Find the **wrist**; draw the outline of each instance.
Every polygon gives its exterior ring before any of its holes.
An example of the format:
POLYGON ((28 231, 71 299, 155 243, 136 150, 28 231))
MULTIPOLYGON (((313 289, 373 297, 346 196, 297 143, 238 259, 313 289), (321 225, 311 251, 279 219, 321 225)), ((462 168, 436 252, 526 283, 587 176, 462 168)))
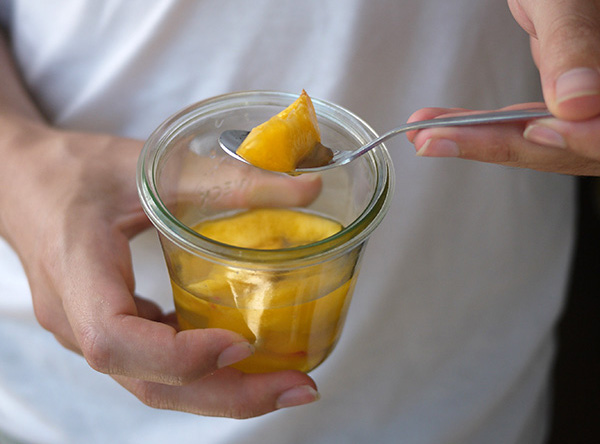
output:
POLYGON ((16 210, 27 206, 26 200, 35 198, 30 194, 34 182, 43 181, 43 169, 48 167, 42 155, 42 141, 54 131, 41 120, 29 119, 20 114, 4 113, 0 110, 0 158, 4 161, 0 162, 0 235, 13 245, 11 233, 19 224, 16 210))

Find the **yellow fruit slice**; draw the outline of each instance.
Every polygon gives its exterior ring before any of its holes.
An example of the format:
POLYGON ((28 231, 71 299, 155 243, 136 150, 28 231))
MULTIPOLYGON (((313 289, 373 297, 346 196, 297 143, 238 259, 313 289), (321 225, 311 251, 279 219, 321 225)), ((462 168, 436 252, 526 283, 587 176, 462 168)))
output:
POLYGON ((237 150, 237 154, 255 166, 268 170, 280 172, 292 172, 303 159, 309 155, 320 141, 320 132, 318 126, 316 114, 311 100, 307 93, 303 90, 299 98, 288 107, 267 121, 259 125, 252 130, 237 150))
POLYGON ((289 248, 315 242, 326 238, 340 231, 342 227, 339 223, 313 214, 287 209, 272 208, 251 210, 228 217, 215 220, 202 222, 194 228, 199 234, 217 241, 242 248, 271 249, 289 248))
MULTIPOLYGON (((356 267, 358 253, 357 249, 333 260, 298 268, 275 270, 231 268, 227 265, 207 261, 203 264, 201 258, 185 254, 181 260, 171 262, 186 280, 180 284, 172 281, 174 298, 179 326, 183 329, 202 328, 221 328, 238 332, 255 346, 254 355, 232 366, 245 372, 262 372, 289 369, 309 371, 323 361, 333 348, 340 334, 358 271, 356 267)), ((333 235, 342 228, 341 224, 316 214, 286 208, 266 208, 245 211, 228 216, 202 222, 194 227, 199 233, 224 243, 261 249, 307 244, 333 235)))

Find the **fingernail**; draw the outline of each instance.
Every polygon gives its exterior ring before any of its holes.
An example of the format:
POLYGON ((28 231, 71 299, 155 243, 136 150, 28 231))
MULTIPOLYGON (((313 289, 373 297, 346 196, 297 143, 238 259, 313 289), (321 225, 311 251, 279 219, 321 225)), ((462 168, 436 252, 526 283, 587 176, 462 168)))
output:
POLYGON ((556 95, 558 103, 575 98, 596 95, 600 94, 600 74, 596 69, 581 67, 583 68, 575 68, 564 73, 556 80, 556 95))
POLYGON ((563 148, 563 149, 567 148, 567 144, 563 136, 551 128, 541 125, 538 122, 530 125, 524 130, 523 136, 525 139, 538 144, 550 147, 563 148))
POLYGON ((218 368, 225 367, 240 361, 250 356, 254 353, 254 347, 250 344, 246 342, 241 342, 233 344, 221 352, 217 360, 217 364, 218 368))
POLYGON ((460 155, 460 151, 458 145, 453 141, 446 139, 428 139, 421 147, 416 153, 418 156, 429 157, 457 157, 460 155))
POLYGON ((280 395, 276 402, 276 408, 278 409, 302 405, 316 401, 320 398, 320 394, 312 387, 308 385, 302 385, 287 390, 280 395))

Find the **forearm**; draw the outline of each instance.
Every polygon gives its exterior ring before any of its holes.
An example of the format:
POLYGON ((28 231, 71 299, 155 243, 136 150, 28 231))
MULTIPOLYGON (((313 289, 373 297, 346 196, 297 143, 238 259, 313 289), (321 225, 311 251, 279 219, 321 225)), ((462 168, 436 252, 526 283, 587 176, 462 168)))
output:
POLYGON ((34 184, 41 181, 41 174, 34 173, 34 168, 43 167, 44 160, 37 155, 40 140, 48 134, 53 132, 48 125, 29 94, 22 80, 13 58, 5 35, 0 31, 0 101, 0 164, 0 236, 12 243, 12 237, 19 224, 19 218, 17 214, 21 205, 34 184))

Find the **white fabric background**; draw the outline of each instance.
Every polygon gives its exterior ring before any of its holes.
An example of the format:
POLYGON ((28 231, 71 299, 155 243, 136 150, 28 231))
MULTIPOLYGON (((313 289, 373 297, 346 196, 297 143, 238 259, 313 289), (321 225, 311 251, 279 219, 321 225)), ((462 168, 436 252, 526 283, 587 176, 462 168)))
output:
MULTIPOLYGON (((383 443, 434 444, 465 443, 541 443, 544 435, 549 365, 553 356, 552 331, 561 307, 573 237, 573 182, 567 177, 454 160, 417 158, 411 145, 400 137, 387 144, 396 167, 397 185, 391 211, 371 239, 342 339, 330 359, 313 373, 323 397, 318 403, 243 421, 201 417, 146 408, 111 379, 90 369, 82 358, 64 349, 34 322, 27 286, 18 261, 6 245, 0 243, 0 431, 35 444, 196 442, 201 443, 383 443)), ((57 0, 50 2, 13 0, 9 23, 14 48, 27 83, 42 110, 54 124, 66 128, 108 132, 144 139, 162 120, 186 105, 213 95, 244 89, 275 89, 299 93, 303 87, 312 95, 339 103, 365 119, 380 132, 404 122, 413 111, 424 106, 463 106, 471 108, 492 108, 539 99, 536 72, 530 60, 526 36, 513 21, 503 0, 326 0, 297 2, 257 1, 57 0)), ((138 292, 171 307, 170 290, 154 233, 148 232, 133 242, 138 292)))

